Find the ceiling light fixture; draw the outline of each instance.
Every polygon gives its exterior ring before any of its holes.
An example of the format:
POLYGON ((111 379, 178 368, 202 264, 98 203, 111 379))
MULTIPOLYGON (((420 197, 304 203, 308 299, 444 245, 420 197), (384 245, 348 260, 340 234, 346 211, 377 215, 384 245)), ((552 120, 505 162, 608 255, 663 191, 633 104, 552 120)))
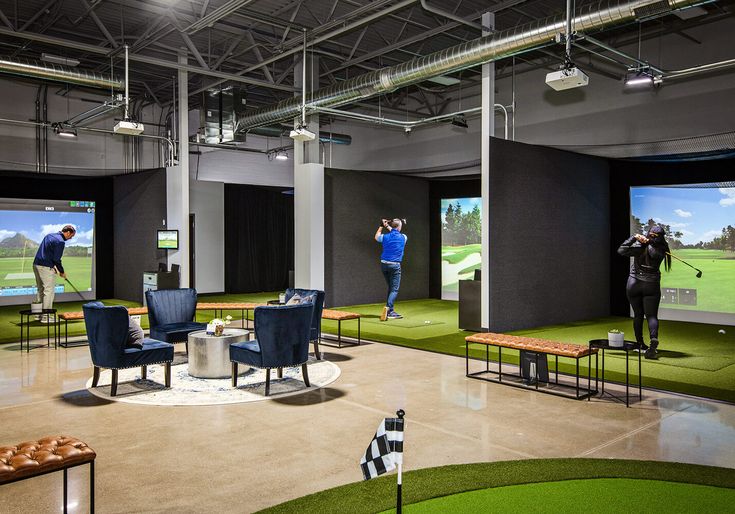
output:
POLYGON ((65 127, 60 124, 54 124, 54 132, 60 137, 70 139, 77 137, 77 132, 75 128, 65 127))
POLYGON ((659 75, 653 75, 649 69, 630 69, 624 79, 624 85, 627 87, 634 87, 657 86, 662 83, 662 77, 659 75))
POLYGON ((288 160, 288 156, 286 152, 282 150, 276 153, 275 158, 277 160, 284 161, 288 160))
POLYGON ((464 114, 463 113, 459 113, 452 117, 451 122, 452 125, 457 127, 464 128, 468 128, 468 123, 466 118, 464 114))
POLYGON ((41 60, 47 62, 71 67, 75 67, 79 65, 80 61, 75 59, 64 57, 46 53, 41 53, 41 60))

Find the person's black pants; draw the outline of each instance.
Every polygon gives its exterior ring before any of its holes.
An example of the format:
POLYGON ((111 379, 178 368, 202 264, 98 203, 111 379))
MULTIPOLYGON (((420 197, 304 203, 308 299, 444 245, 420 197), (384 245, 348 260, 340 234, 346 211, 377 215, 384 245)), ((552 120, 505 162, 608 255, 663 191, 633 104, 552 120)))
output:
POLYGON ((661 298, 660 282, 645 282, 629 276, 626 288, 626 294, 634 313, 634 319, 633 323, 636 342, 643 343, 643 322, 644 314, 648 324, 649 332, 651 340, 658 340, 658 309, 661 298))

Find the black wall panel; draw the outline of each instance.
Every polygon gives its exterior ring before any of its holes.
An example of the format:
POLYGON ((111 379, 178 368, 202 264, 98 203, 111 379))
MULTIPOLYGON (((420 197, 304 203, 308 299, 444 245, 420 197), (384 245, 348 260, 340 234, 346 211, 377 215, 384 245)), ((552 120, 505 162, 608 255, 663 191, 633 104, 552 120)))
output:
POLYGON ((325 280, 326 302, 328 306, 336 306, 383 302, 386 298, 387 287, 380 269, 380 257, 382 246, 373 239, 381 218, 394 217, 407 218, 407 223, 404 232, 408 237, 402 269, 402 279, 396 310, 400 313, 400 300, 423 298, 429 297, 429 268, 430 256, 429 233, 429 182, 424 179, 397 176, 382 173, 326 170, 325 183, 325 280))

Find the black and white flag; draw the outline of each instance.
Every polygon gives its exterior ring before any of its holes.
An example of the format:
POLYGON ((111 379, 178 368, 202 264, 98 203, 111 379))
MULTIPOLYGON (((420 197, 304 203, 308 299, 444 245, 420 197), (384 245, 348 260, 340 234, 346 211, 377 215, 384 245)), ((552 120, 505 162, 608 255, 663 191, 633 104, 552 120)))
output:
POLYGON ((404 418, 385 418, 381 423, 378 428, 375 435, 360 462, 360 464, 365 480, 369 480, 394 469, 403 462, 404 418))

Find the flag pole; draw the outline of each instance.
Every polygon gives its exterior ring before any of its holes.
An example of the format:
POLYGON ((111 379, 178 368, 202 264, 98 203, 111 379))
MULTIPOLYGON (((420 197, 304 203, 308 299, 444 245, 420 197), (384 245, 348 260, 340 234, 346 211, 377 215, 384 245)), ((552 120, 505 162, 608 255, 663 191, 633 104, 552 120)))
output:
MULTIPOLYGON (((397 509, 396 507, 397 514, 402 514, 402 458, 397 464, 397 509)), ((396 413, 399 419, 403 419, 405 412, 400 408, 396 413)))

